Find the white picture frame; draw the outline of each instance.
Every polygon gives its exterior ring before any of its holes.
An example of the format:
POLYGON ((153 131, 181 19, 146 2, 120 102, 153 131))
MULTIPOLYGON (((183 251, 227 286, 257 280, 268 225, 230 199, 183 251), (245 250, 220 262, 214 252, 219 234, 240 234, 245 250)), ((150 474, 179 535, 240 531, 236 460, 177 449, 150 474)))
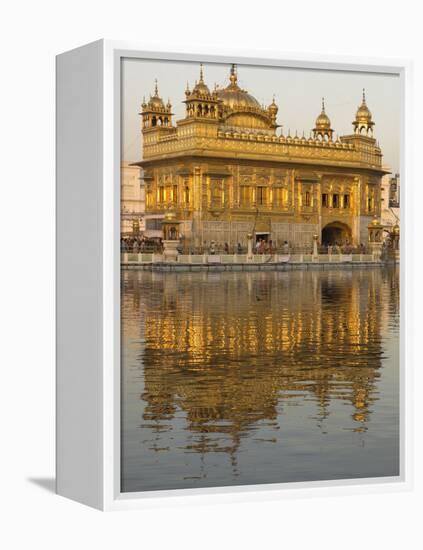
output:
POLYGON ((401 376, 401 474, 394 478, 377 478, 164 491, 151 491, 140 493, 120 493, 120 290, 120 67, 122 57, 204 62, 244 63, 277 67, 398 74, 401 81, 401 179, 407 183, 401 186, 401 200, 405 213, 410 213, 411 164, 410 160, 411 82, 412 67, 409 61, 351 58, 273 53, 264 58, 256 58, 253 52, 231 52, 217 56, 213 52, 183 53, 153 52, 138 44, 100 40, 57 56, 57 450, 57 493, 103 511, 147 507, 163 503, 240 501, 247 499, 275 499, 291 497, 407 490, 412 486, 412 367, 409 352, 410 270, 409 240, 410 216, 404 216, 401 225, 401 376))

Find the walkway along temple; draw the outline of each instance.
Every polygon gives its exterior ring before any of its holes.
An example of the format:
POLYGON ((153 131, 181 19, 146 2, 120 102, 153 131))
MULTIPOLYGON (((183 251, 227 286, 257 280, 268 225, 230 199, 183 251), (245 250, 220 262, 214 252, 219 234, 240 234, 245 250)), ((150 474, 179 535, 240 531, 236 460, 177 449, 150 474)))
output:
POLYGON ((292 247, 309 246, 316 233, 321 244, 357 245, 368 242, 368 224, 381 213, 381 178, 387 171, 382 168, 382 153, 373 135, 374 124, 364 93, 354 119, 352 134, 336 138, 324 102, 309 137, 279 133, 277 119, 278 107, 274 100, 267 106, 260 105, 255 98, 239 86, 236 66, 231 66, 228 86, 209 90, 201 67, 198 81, 192 90, 187 86, 185 93, 186 117, 173 124, 171 103, 164 104, 156 84, 154 94, 142 104, 143 161, 135 164, 142 168, 142 181, 145 186, 146 218, 164 216, 167 210, 172 210, 180 222, 179 229, 182 242, 194 247, 207 245, 212 241, 221 244, 247 246, 247 234, 252 234, 254 240, 272 241, 276 247, 287 241, 292 247))
POLYGON ((317 256, 310 254, 271 255, 267 254, 261 255, 257 254, 250 257, 246 254, 232 254, 214 255, 206 254, 178 255, 176 261, 167 262, 162 254, 152 253, 136 253, 126 252, 121 254, 121 267, 128 268, 161 271, 236 271, 269 270, 318 269, 332 269, 336 267, 353 267, 382 266, 387 262, 395 263, 395 258, 381 258, 379 254, 321 254, 317 256))

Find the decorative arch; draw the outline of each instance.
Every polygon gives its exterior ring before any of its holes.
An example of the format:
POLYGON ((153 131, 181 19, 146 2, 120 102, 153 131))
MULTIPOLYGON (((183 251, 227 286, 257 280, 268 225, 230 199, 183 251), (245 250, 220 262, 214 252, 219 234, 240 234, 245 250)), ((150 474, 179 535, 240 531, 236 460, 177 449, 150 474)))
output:
POLYGON ((333 245, 338 244, 343 245, 348 243, 351 244, 352 242, 352 232, 350 227, 345 223, 339 221, 335 221, 327 224, 322 228, 321 237, 321 241, 323 245, 333 245))

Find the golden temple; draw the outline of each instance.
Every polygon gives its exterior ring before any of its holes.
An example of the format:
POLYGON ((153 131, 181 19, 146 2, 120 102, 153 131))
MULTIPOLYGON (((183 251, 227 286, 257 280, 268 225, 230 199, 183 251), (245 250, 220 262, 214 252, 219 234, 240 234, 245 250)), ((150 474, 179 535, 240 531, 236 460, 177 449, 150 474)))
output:
POLYGON ((357 110, 351 135, 335 136, 324 102, 309 137, 278 133, 278 107, 274 99, 267 107, 261 104, 249 93, 239 86, 236 65, 231 66, 228 85, 210 90, 206 83, 202 65, 198 81, 192 89, 187 85, 185 93, 186 117, 173 124, 171 102, 165 103, 159 94, 157 81, 154 93, 142 106, 143 160, 136 165, 142 167, 146 201, 146 215, 160 216, 172 209, 180 222, 180 236, 192 246, 203 246, 211 242, 246 245, 248 233, 279 246, 286 242, 293 246, 310 247, 315 233, 322 243, 359 245, 368 241, 368 224, 381 214, 381 177, 388 172, 382 168, 382 152, 373 134, 374 123, 363 92, 362 101, 357 110))

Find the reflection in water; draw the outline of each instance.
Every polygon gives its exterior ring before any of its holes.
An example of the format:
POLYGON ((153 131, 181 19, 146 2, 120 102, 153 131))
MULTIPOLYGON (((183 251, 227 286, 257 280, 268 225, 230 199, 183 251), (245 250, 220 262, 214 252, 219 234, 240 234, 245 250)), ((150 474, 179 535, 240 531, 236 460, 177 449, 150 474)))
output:
POLYGON ((399 283, 396 271, 376 269, 357 270, 229 273, 156 273, 137 271, 122 271, 122 490, 126 491, 398 475, 398 381, 399 283))

